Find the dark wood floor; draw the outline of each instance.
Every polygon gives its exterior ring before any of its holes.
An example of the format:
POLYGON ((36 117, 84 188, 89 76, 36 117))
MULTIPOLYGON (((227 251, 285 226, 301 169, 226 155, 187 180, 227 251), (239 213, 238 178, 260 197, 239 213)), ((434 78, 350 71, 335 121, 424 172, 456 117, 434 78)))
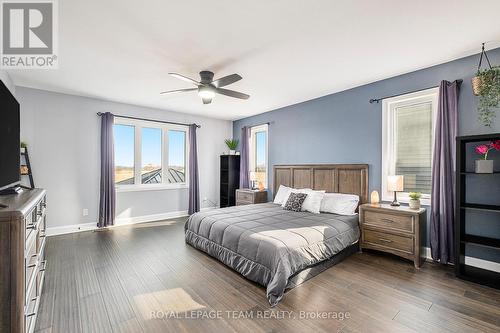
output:
POLYGON ((500 332, 500 291, 455 279, 451 270, 428 262, 417 272, 411 263, 376 253, 358 253, 287 293, 283 301, 272 311, 267 302, 264 289, 246 280, 223 265, 184 243, 183 232, 183 218, 155 224, 151 223, 99 232, 87 232, 51 237, 47 240, 48 261, 45 284, 36 327, 37 332, 285 332, 472 332, 500 332), (310 315, 320 311, 331 319, 301 319, 301 310, 310 315), (351 317, 342 320, 331 318, 345 313, 351 317), (283 315, 285 319, 255 317, 283 315), (183 318, 157 319, 175 314, 183 318), (211 315, 216 319, 197 318, 211 315), (225 311, 247 311, 231 313, 225 311))

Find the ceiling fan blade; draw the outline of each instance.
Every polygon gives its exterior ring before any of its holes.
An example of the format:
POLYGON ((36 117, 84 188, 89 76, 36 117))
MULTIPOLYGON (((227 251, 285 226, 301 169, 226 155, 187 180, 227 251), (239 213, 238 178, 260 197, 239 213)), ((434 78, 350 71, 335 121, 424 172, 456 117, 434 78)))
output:
POLYGON ((170 75, 177 78, 182 80, 188 82, 192 83, 198 86, 201 84, 201 83, 195 80, 182 75, 177 73, 167 73, 170 75))
POLYGON ((227 89, 220 88, 216 88, 216 92, 220 94, 225 95, 231 97, 242 99, 248 99, 250 96, 246 94, 239 92, 227 89))
POLYGON ((212 100, 211 98, 202 98, 203 104, 210 104, 212 100))
POLYGON ((236 74, 233 74, 226 76, 213 81, 212 84, 216 86, 217 87, 223 87, 236 82, 242 79, 242 78, 240 75, 236 74))
POLYGON ((165 91, 160 93, 161 94, 167 94, 183 92, 195 91, 199 89, 197 88, 188 88, 186 89, 181 89, 169 91, 165 91))

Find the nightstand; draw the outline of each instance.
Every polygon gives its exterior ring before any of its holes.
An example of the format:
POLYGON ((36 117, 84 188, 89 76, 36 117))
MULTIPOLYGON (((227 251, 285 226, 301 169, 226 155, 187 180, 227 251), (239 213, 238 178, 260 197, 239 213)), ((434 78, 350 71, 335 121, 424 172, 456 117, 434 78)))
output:
POLYGON ((246 205, 251 204, 266 203, 267 201, 267 191, 263 191, 247 189, 237 189, 236 192, 236 205, 246 205))
POLYGON ((415 268, 419 268, 423 262, 424 250, 426 235, 426 221, 427 217, 425 208, 416 210, 403 206, 395 207, 388 204, 380 204, 376 205, 368 204, 362 204, 359 209, 359 214, 361 230, 361 248, 378 250, 396 255, 413 261, 415 268))

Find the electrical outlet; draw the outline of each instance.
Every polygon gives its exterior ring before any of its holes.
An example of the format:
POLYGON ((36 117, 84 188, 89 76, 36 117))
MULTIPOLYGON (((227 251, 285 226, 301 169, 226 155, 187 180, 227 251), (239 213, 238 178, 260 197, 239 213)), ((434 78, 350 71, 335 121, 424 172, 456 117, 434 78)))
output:
POLYGON ((86 208, 84 208, 82 212, 83 217, 84 216, 88 216, 89 214, 89 210, 86 208))

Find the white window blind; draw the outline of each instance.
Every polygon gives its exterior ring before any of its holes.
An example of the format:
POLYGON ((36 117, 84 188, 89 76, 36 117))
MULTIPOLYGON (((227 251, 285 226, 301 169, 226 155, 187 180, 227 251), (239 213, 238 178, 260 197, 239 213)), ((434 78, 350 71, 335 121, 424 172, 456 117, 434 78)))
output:
POLYGON ((395 167, 395 174, 404 176, 404 192, 420 192, 423 194, 431 194, 431 171, 432 149, 432 103, 426 102, 395 108, 395 129, 396 133, 395 148, 396 152, 395 167))

